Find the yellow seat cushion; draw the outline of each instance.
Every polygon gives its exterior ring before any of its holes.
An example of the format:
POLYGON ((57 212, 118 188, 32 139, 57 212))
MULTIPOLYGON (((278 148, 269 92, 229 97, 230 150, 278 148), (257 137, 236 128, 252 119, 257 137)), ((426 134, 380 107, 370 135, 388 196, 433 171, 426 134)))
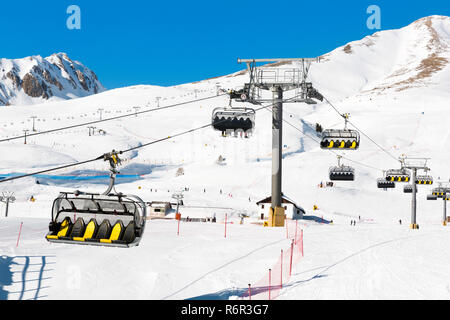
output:
POLYGON ((111 232, 109 239, 100 239, 100 242, 103 243, 112 243, 112 241, 114 241, 118 240, 122 233, 122 228, 123 230, 122 224, 119 222, 117 222, 114 226, 111 232))

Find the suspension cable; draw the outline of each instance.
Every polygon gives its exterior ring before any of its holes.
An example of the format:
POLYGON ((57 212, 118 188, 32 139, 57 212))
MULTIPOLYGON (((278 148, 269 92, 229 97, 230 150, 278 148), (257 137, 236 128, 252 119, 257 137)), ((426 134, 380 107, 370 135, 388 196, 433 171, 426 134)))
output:
POLYGON ((69 126, 53 129, 45 131, 23 135, 10 138, 1 139, 0 143, 24 138, 26 137, 30 137, 59 131, 71 129, 104 122, 115 120, 128 117, 135 116, 146 113, 172 108, 187 104, 198 102, 219 97, 226 95, 228 94, 226 93, 218 95, 210 96, 205 98, 201 98, 184 102, 174 104, 157 108, 127 114, 103 119, 69 126))
MULTIPOLYGON (((68 168, 100 160, 104 159, 104 155, 98 157, 83 161, 61 166, 40 171, 22 175, 0 180, 0 183, 2 183, 41 174, 68 168)), ((141 145, 117 152, 117 154, 121 154, 125 153, 148 146, 171 139, 197 131, 211 126, 214 124, 209 123, 204 125, 176 134, 152 141, 141 145)), ((271 106, 276 103, 272 103, 272 104, 255 109, 254 110, 255 112, 271 106)), ((216 122, 216 124, 226 121, 227 120, 220 120, 222 121, 216 122)), ((296 97, 285 100, 287 101, 291 99, 297 98, 296 97)), ((249 112, 242 114, 251 114, 249 112)))
MULTIPOLYGON (((98 157, 87 160, 74 163, 31 173, 9 178, 1 180, 0 179, 0 183, 6 182, 50 172, 68 168, 104 159, 104 155, 98 157)), ((122 154, 152 145, 161 142, 192 133, 199 130, 209 127, 213 125, 212 122, 204 125, 191 129, 172 135, 159 139, 134 147, 117 152, 118 154, 122 154)), ((287 124, 300 132, 305 136, 309 138, 318 143, 320 143, 319 141, 313 138, 294 125, 284 119, 282 120, 287 123, 287 124)), ((341 157, 347 160, 372 169, 382 171, 382 170, 359 162, 351 159, 347 157, 341 157)), ((253 110, 256 112, 265 109, 270 112, 269 108, 273 107, 276 103, 272 103, 253 110)), ((174 105, 158 108, 158 110, 184 104, 190 103, 196 101, 192 101, 174 105)), ((299 95, 283 100, 285 102, 298 98, 300 95, 299 95)), ((212 98, 212 97, 195 100, 199 101, 212 98)), ((151 110, 143 111, 139 113, 154 111, 157 109, 151 110)), ((216 124, 226 121, 227 120, 220 120, 222 121, 216 122, 216 124)), ((336 155, 338 154, 332 150, 328 150, 336 155)), ((105 121, 111 120, 114 118, 108 118, 110 119, 105 119, 105 121)), ((250 114, 250 112, 242 114, 250 114)), ((133 113, 134 116, 137 113, 133 113)))

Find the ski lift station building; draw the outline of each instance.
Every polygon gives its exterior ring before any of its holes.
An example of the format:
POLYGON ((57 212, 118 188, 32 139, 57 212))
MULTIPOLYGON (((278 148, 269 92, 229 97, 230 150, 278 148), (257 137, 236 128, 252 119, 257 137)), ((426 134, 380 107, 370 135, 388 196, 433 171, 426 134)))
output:
MULTIPOLYGON (((302 219, 305 213, 304 209, 283 195, 282 198, 282 206, 284 207, 287 220, 288 219, 296 220, 298 219, 302 219)), ((256 203, 259 209, 259 214, 262 219, 267 219, 268 217, 269 208, 271 207, 271 197, 268 197, 262 200, 261 200, 256 203)))
POLYGON ((158 201, 155 201, 147 203, 150 209, 150 218, 162 218, 166 217, 166 215, 170 213, 172 209, 172 204, 169 202, 158 201))

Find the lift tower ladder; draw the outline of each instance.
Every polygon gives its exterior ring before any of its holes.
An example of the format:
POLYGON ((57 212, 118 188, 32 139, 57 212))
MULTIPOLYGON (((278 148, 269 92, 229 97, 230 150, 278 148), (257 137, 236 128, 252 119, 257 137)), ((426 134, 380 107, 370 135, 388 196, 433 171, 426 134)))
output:
POLYGON ((282 199, 282 145, 283 102, 315 104, 314 98, 322 101, 323 97, 313 88, 311 83, 306 82, 308 73, 311 63, 320 61, 320 58, 281 58, 279 59, 238 59, 238 63, 246 63, 250 77, 250 81, 244 85, 243 93, 241 96, 241 101, 257 104, 268 101, 272 101, 272 178, 271 205, 268 223, 270 227, 277 227, 284 226, 285 220, 285 214, 284 209, 281 205, 282 199), (265 66, 257 67, 256 63, 291 63, 290 62, 301 63, 301 68, 296 67, 286 68, 275 68, 275 66, 265 66), (283 91, 297 90, 301 93, 293 99, 283 100, 283 91), (272 100, 268 99, 263 99, 258 95, 255 94, 256 90, 268 90, 272 91, 272 100))
POLYGON ((416 182, 417 176, 417 170, 423 170, 426 172, 430 171, 430 168, 427 167, 427 161, 431 158, 409 158, 404 156, 399 159, 403 168, 408 169, 412 171, 412 177, 411 181, 412 189, 411 217, 411 223, 410 225, 411 229, 417 229, 420 227, 417 223, 417 200, 416 202, 417 186, 416 182))

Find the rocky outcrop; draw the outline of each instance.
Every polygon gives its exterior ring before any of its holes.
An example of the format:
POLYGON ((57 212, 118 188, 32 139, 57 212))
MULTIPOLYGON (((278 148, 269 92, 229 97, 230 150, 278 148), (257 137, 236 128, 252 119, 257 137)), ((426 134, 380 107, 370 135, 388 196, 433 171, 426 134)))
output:
POLYGON ((22 85, 24 91, 28 96, 33 97, 39 97, 43 96, 44 93, 46 88, 45 84, 40 82, 37 78, 30 73, 27 73, 24 77, 22 85))

